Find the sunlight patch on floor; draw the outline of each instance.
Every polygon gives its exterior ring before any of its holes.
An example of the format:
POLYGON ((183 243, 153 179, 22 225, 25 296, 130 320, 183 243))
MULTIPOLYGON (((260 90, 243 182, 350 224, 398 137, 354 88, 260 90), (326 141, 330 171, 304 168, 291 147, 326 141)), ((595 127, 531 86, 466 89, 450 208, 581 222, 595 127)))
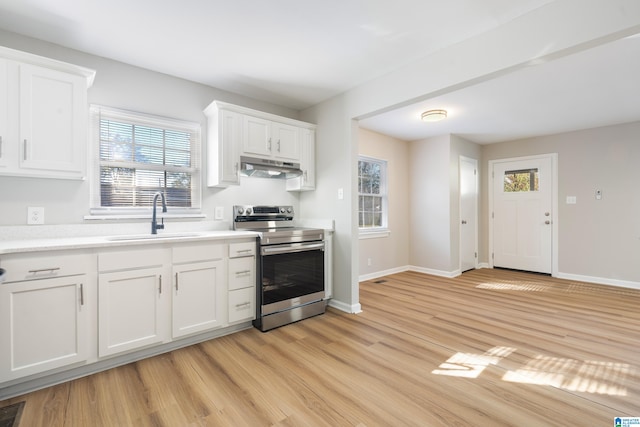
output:
POLYGON ((445 362, 440 365, 438 369, 432 371, 433 374, 471 378, 477 378, 487 366, 498 364, 502 358, 506 357, 517 349, 508 347, 495 347, 482 354, 462 353, 460 352, 453 355, 445 362))
MULTIPOLYGON (((509 371, 502 377, 503 381, 555 387, 569 391, 618 396, 627 396, 627 390, 625 385, 627 377, 635 375, 634 366, 624 363, 593 361, 583 361, 572 359, 539 355, 524 364, 522 368, 509 371)), ((496 346, 481 354, 457 352, 431 372, 432 374, 468 378, 478 378, 483 371, 490 365, 497 365, 516 350, 515 348, 496 346)))
POLYGON ((632 374, 633 369, 630 365, 622 363, 595 361, 583 361, 539 355, 527 363, 523 368, 507 372, 503 377, 503 381, 552 386, 571 391, 621 396, 627 396, 627 389, 623 385, 626 377, 632 374))
POLYGON ((551 286, 539 283, 532 282, 518 281, 511 281, 507 282, 489 282, 481 283, 475 287, 479 289, 500 290, 526 291, 529 292, 541 292, 549 290, 551 286))

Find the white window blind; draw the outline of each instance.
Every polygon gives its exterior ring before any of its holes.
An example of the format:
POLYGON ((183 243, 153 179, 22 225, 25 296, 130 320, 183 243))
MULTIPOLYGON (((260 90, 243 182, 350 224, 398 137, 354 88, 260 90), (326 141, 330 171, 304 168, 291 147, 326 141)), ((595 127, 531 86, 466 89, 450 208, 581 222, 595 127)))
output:
POLYGON ((96 153, 94 168, 95 182, 92 186, 92 211, 104 211, 122 212, 148 209, 152 204, 155 192, 164 192, 168 209, 176 211, 192 211, 200 208, 200 125, 198 124, 99 106, 91 106, 91 114, 96 153))

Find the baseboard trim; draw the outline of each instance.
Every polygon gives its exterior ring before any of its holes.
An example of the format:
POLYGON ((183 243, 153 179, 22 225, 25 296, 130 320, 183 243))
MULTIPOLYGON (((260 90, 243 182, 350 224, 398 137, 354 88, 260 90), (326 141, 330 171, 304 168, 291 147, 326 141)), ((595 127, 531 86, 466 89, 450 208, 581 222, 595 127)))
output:
POLYGON ((360 303, 354 304, 348 304, 337 300, 333 298, 329 301, 328 305, 331 307, 344 312, 352 314, 356 314, 362 312, 362 308, 360 303))
POLYGON ((449 278, 453 278, 461 275, 460 269, 449 271, 438 270, 427 268, 415 266, 410 266, 409 270, 426 274, 449 278))
POLYGON ((564 273, 559 272, 556 276, 557 278, 584 282, 628 288, 640 290, 640 282, 637 282, 622 280, 608 278, 598 277, 564 273))
POLYGON ((372 280, 385 276, 402 272, 409 271, 411 267, 407 265, 407 266, 398 267, 390 269, 372 273, 367 274, 359 276, 359 282, 367 281, 372 280))

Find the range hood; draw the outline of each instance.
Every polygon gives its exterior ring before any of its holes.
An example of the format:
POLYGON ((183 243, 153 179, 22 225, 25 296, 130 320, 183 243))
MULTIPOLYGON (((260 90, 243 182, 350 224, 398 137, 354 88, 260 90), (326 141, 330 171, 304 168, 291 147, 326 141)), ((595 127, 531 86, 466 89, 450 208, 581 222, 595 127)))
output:
POLYGON ((302 175, 299 163, 289 162, 241 156, 241 166, 240 171, 241 175, 254 177, 284 179, 293 178, 302 175))

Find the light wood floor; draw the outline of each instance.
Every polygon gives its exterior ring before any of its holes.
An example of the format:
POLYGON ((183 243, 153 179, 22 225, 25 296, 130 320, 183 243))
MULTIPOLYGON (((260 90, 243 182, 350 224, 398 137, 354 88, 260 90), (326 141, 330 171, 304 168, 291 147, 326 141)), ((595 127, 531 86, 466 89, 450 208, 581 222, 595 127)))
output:
POLYGON ((44 426, 459 426, 612 426, 615 416, 640 416, 640 291, 564 281, 543 276, 497 270, 475 270, 451 280, 417 273, 402 273, 386 277, 386 283, 361 283, 362 314, 354 315, 335 311, 266 333, 252 329, 5 401, 0 406, 26 399, 21 427, 44 426))

